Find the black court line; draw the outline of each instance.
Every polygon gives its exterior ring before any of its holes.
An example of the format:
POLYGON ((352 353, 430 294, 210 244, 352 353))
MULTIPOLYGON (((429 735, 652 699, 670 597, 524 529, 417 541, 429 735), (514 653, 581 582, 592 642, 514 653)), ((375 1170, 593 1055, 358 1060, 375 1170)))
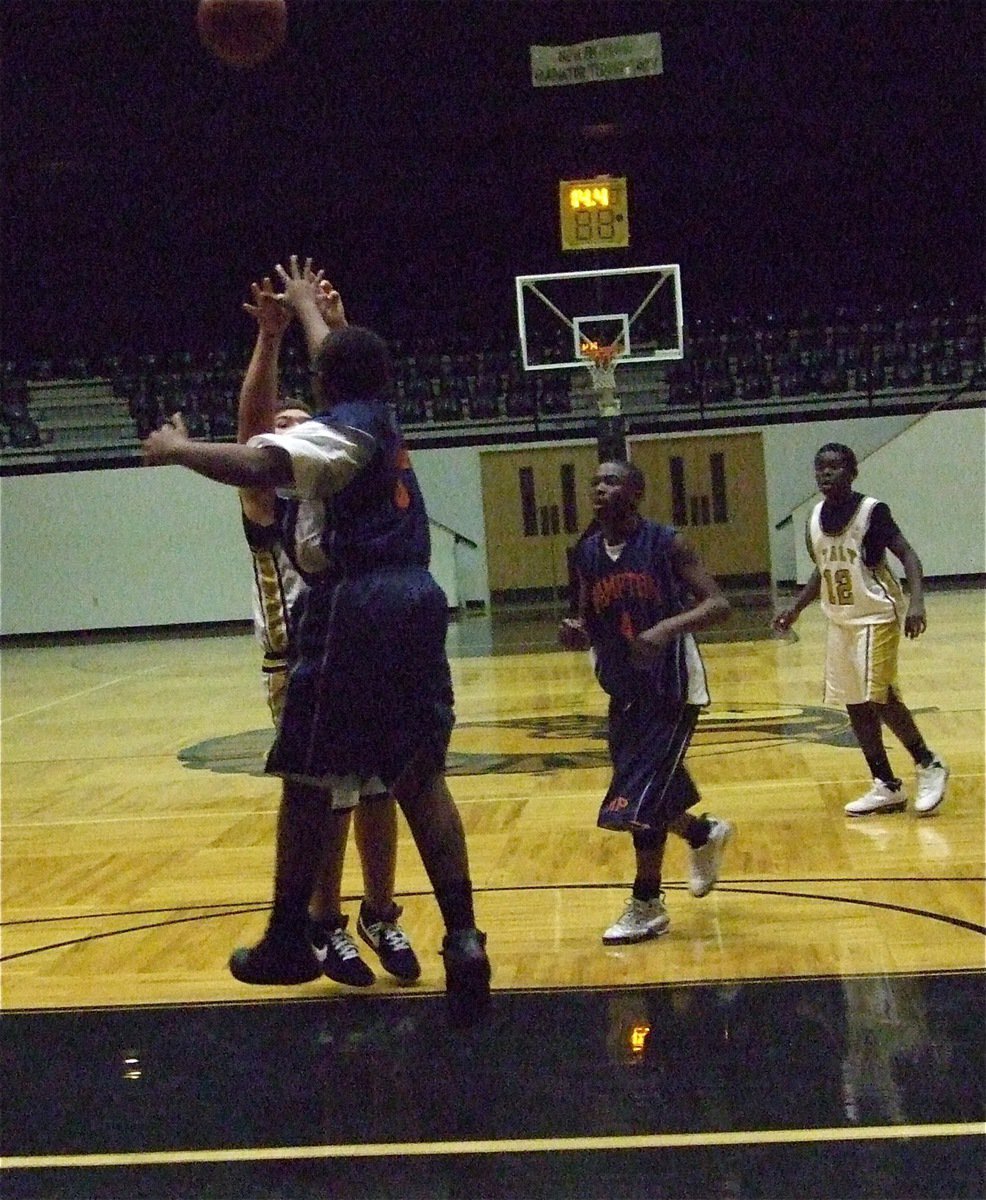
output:
MULTIPOLYGON (((898 912, 938 922, 986 936, 986 926, 946 914, 896 903, 843 896, 831 896, 815 893, 751 887, 742 882, 735 884, 718 884, 716 891, 734 894, 747 894, 815 900, 898 912)), ((139 932, 266 910, 270 905, 265 902, 217 912, 213 911, 156 922, 148 922, 119 929, 88 934, 0 956, 0 962, 6 962, 72 946, 139 932)), ((477 889, 477 894, 483 894, 540 890, 612 890, 625 884, 592 884, 542 885, 477 889)), ((879 878, 862 882, 918 882, 916 878, 888 880, 879 878)), ((98 917, 60 918, 67 920, 90 920, 107 919, 98 917)), ((431 893, 419 892, 400 895, 427 895, 431 893)), ((685 885, 677 884, 673 890, 679 890, 685 885)), ((861 882, 842 879, 837 882, 861 882)), ((950 882, 955 881, 950 877, 944 877, 950 882)), ((31 924, 23 921, 17 924, 31 924)))

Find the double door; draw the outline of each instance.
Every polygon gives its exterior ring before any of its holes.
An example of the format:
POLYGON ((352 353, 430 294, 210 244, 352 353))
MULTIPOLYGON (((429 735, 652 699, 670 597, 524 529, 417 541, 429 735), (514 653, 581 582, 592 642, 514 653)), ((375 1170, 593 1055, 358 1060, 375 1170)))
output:
MULTIPOLYGON (((766 584, 769 580, 769 545, 762 442, 759 433, 639 440, 631 444, 631 460, 642 469, 647 483, 641 511, 647 517, 680 528, 702 556, 710 572, 721 579, 766 584)), ((568 553, 592 518, 590 483, 599 461, 595 444, 571 447, 546 447, 481 454, 481 465, 489 579, 493 600, 558 597, 568 594, 568 553)))
POLYGON ((591 444, 582 446, 482 453, 481 471, 490 591, 493 600, 562 599, 568 594, 568 552, 592 517, 589 485, 597 464, 596 447, 591 444))
POLYGON ((647 483, 641 512, 650 518, 678 527, 700 553, 711 574, 721 579, 767 586, 770 576, 769 537, 762 437, 758 432, 647 440, 632 443, 631 459, 644 473, 647 483))

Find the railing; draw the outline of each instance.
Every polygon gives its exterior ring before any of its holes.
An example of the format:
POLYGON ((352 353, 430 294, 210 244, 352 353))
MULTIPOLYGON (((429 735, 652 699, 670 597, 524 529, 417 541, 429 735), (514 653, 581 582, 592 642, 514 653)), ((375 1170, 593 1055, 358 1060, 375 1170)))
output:
MULTIPOLYGON (((971 376, 959 386, 925 384, 919 387, 782 396, 776 395, 757 400, 732 399, 716 402, 700 397, 688 402, 673 402, 650 391, 626 390, 620 393, 626 432, 630 435, 856 417, 885 416, 897 413, 920 413, 947 406, 986 406, 986 377, 971 376)), ((559 440, 596 436, 599 416, 592 393, 573 394, 572 408, 565 412, 533 412, 529 415, 474 418, 467 415, 454 421, 427 421, 402 424, 410 447, 433 448, 456 445, 488 445, 559 440)), ((140 463, 140 444, 135 428, 133 435, 96 447, 59 446, 56 439, 40 445, 0 448, 0 474, 12 474, 132 466, 140 463)))

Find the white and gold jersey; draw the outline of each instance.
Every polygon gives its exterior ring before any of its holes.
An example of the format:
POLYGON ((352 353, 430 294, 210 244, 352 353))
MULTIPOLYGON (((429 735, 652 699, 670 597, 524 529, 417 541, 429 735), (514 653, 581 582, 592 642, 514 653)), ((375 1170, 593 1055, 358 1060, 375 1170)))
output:
POLYGON ((879 563, 871 569, 864 561, 863 543, 877 499, 864 496, 847 524, 837 533, 830 535, 823 531, 820 518, 823 501, 815 507, 808 522, 807 533, 808 548, 821 577, 820 602, 826 617, 841 627, 903 622, 905 607, 902 589, 884 554, 879 563))

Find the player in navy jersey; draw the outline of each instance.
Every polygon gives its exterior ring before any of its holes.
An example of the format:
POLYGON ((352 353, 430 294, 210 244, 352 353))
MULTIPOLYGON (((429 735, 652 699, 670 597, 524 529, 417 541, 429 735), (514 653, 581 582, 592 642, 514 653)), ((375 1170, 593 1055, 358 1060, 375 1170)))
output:
POLYGON ((914 810, 922 817, 936 810, 944 798, 949 771, 943 760, 929 749, 901 695, 897 678, 900 633, 915 639, 926 631, 922 564, 895 522, 888 506, 851 488, 859 470, 855 454, 846 444, 829 443, 819 448, 814 461, 816 483, 824 498, 814 507, 806 529, 807 547, 816 567, 791 606, 776 615, 772 623, 776 632, 787 632, 810 603, 819 598, 827 623, 824 702, 844 705, 873 780, 870 790, 844 807, 849 817, 901 811, 907 806, 906 790, 890 765, 882 733, 883 723, 895 734, 915 762, 917 782, 914 810), (886 558, 888 549, 903 565, 909 593, 906 607, 902 589, 886 558))
POLYGON ((637 510, 644 491, 644 476, 633 464, 617 461, 600 463, 592 483, 597 530, 580 540, 572 557, 579 590, 579 616, 562 621, 559 640, 567 649, 591 649, 597 678, 610 699, 608 739, 614 774, 597 818, 601 828, 631 833, 637 873, 623 915, 602 934, 606 944, 638 942, 667 932, 670 922, 663 902, 662 869, 668 831, 683 837, 691 847, 689 889, 694 896, 706 896, 718 880, 723 854, 734 828, 728 821, 688 813, 701 797, 683 761, 702 707, 710 703, 704 667, 693 633, 719 622, 729 613, 729 603, 695 551, 677 530, 644 519, 637 510))
POLYGON ((405 815, 433 887, 446 927, 442 950, 451 1020, 457 1024, 477 1020, 488 1008, 490 973, 484 935, 476 928, 466 842, 461 820, 445 780, 445 756, 454 719, 451 674, 445 648, 448 601, 429 571, 430 542, 427 513, 389 398, 391 373, 388 347, 374 332, 356 327, 328 330, 321 312, 316 277, 293 258, 289 271, 277 268, 284 286, 282 301, 301 323, 313 360, 316 418, 287 430, 257 435, 245 445, 193 442, 170 425, 153 432, 143 445, 148 464, 179 464, 218 482, 242 488, 280 488, 307 505, 314 543, 333 567, 310 584, 295 637, 295 661, 288 680, 283 713, 266 768, 283 779, 273 906, 265 935, 255 947, 237 952, 239 972, 260 975, 309 970, 311 955, 306 932, 308 904, 324 846, 326 806, 349 806, 367 781, 376 780, 392 790, 405 815))
MULTIPOLYGON (((375 975, 361 958, 342 911, 342 873, 351 817, 362 870, 364 893, 355 928, 376 953, 386 971, 405 984, 420 976, 420 965, 405 931, 398 923, 402 910, 394 901, 398 831, 395 800, 379 782, 364 785, 355 808, 333 808, 326 816, 325 848, 310 904, 309 938, 323 974, 336 981, 353 986, 370 986, 375 975)), ((268 489, 240 489, 244 533, 251 552, 254 571, 253 607, 255 631, 264 651, 262 672, 271 714, 277 726, 283 708, 295 634, 308 585, 312 578, 332 568, 320 548, 307 539, 308 522, 303 504, 268 489)), ((241 387, 238 408, 238 441, 244 443, 261 432, 285 431, 312 419, 312 411, 296 401, 279 408, 279 349, 293 316, 276 295, 269 277, 251 287, 251 301, 242 307, 256 322, 257 336, 241 387)), ((329 328, 343 328, 348 324, 339 292, 321 280, 322 315, 329 328)), ((245 982, 254 982, 250 959, 234 954, 230 969, 245 982)))

